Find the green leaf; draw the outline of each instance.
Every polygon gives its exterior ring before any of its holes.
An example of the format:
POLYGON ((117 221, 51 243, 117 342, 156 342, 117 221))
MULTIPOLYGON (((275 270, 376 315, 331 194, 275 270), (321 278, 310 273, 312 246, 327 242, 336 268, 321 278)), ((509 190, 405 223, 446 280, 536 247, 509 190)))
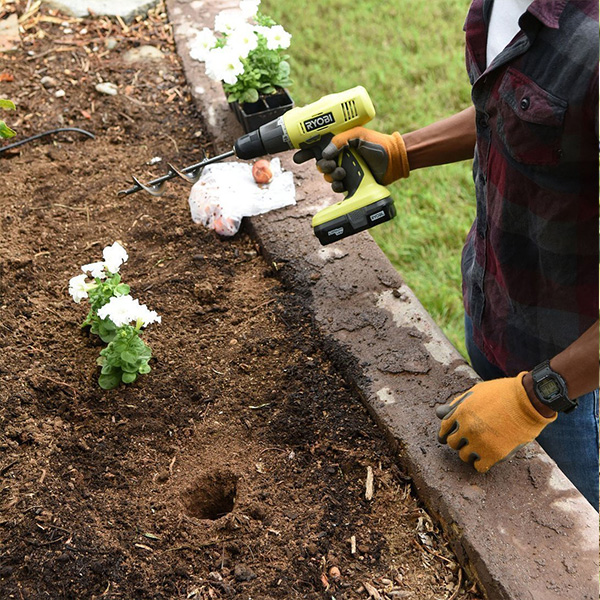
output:
POLYGON ((121 376, 122 381, 127 384, 135 381, 137 377, 137 373, 123 372, 121 376))
POLYGON ((279 63, 278 70, 278 75, 281 79, 285 79, 289 77, 290 73, 290 66, 288 62, 284 61, 283 61, 279 63))
POLYGON ((119 384, 121 380, 121 373, 112 373, 110 374, 101 374, 99 378, 98 382, 101 388, 108 390, 116 388, 119 384))
POLYGON ((114 291, 117 296, 127 295, 130 291, 130 286, 122 283, 116 286, 114 291))
POLYGON ((259 99, 259 94, 257 90, 253 88, 246 90, 243 97, 243 102, 248 103, 253 103, 258 101, 259 99))
POLYGON ((8 110, 15 110, 15 105, 12 101, 5 99, 0 99, 0 108, 2 108, 8 110))
POLYGON ((10 138, 15 136, 16 132, 11 129, 7 126, 5 122, 0 120, 0 138, 10 138))
POLYGON ((151 367, 147 364, 143 364, 138 368, 138 372, 141 374, 146 374, 150 372, 151 371, 151 367))
POLYGON ((137 360, 137 356, 129 350, 124 350, 126 351, 121 352, 120 357, 122 362, 125 363, 130 363, 135 364, 137 360))

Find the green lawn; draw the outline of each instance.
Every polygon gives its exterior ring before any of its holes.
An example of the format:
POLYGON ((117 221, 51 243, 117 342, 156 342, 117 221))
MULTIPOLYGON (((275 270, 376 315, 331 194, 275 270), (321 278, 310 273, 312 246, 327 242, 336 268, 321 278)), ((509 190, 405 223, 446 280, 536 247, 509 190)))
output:
MULTIPOLYGON (((411 131, 466 108, 470 103, 470 87, 464 65, 464 42, 463 23, 471 0, 402 0, 306 2, 295 0, 262 0, 261 10, 283 25, 293 35, 290 49, 293 84, 290 90, 297 105, 309 103, 326 94, 360 85, 367 89, 378 113, 368 127, 387 133, 411 131)), ((471 161, 416 171, 407 179, 391 187, 398 214, 395 220, 370 230, 374 238, 455 346, 464 354, 462 301, 461 296, 460 255, 464 240, 475 214, 474 196, 471 175, 471 161)))

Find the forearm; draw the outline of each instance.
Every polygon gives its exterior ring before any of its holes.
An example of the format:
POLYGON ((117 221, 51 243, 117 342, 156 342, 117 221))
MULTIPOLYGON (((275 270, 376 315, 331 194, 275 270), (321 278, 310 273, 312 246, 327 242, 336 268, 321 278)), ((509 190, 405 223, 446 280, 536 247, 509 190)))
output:
MULTIPOLYGON (((599 333, 598 328, 600 323, 597 322, 572 344, 563 351, 550 360, 550 366, 566 380, 569 397, 573 399, 590 392, 598 387, 599 368, 598 357, 599 333)), ((540 413, 549 416, 549 409, 541 404, 535 396, 531 374, 529 373, 523 378, 523 383, 533 404, 540 413)))
POLYGON ((475 108, 473 106, 452 116, 412 132, 401 134, 406 147, 411 170, 426 167, 455 162, 473 158, 476 138, 475 108))

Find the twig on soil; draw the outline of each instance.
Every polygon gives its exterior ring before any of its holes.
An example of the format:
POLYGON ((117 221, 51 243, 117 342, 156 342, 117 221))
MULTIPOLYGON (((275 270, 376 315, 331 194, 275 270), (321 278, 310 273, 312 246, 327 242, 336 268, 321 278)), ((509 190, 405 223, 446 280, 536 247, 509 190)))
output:
POLYGON ((124 33, 128 33, 130 30, 123 20, 119 15, 116 15, 116 18, 120 25, 124 33))
POLYGON ((176 140, 171 136, 167 134, 166 135, 166 136, 174 145, 176 153, 179 154, 179 149, 176 140))
POLYGON ((151 104, 143 102, 133 97, 126 94, 123 94, 123 98, 124 97, 132 102, 137 105, 145 107, 152 106, 151 104))
POLYGON ((352 535, 350 539, 351 550, 351 554, 354 555, 356 554, 356 536, 352 535))
POLYGON ((8 464, 0 469, 0 476, 2 476, 15 465, 19 462, 16 460, 8 464))
POLYGON ((455 600, 457 597, 460 591, 462 583, 462 569, 458 568, 458 579, 457 586, 455 590, 452 595, 447 599, 449 600, 455 600))
POLYGON ((369 598, 371 598, 374 600, 382 600, 381 596, 376 588, 367 582, 363 580, 363 585, 369 594, 369 598))
POLYGON ((420 544, 414 539, 411 539, 412 543, 419 549, 422 551, 425 551, 430 554, 442 560, 449 564, 455 564, 455 561, 453 561, 430 549, 425 546, 420 544))
POLYGON ((87 208, 85 207, 74 207, 66 205, 59 203, 54 203, 53 206, 55 206, 63 208, 74 211, 83 212, 87 212, 87 208))
POLYGON ((263 449, 259 454, 260 457, 263 453, 270 451, 276 451, 284 453, 287 453, 287 450, 282 448, 276 447, 270 447, 263 449))
POLYGON ((80 49, 76 46, 71 47, 52 48, 43 52, 42 53, 27 57, 26 60, 27 61, 37 60, 49 54, 56 52, 64 52, 71 51, 80 49))
POLYGON ((52 382, 58 385, 71 389, 74 397, 77 398, 77 391, 75 387, 71 385, 61 381, 57 380, 45 375, 41 374, 39 374, 39 376, 52 382))
POLYGON ((264 302, 250 310, 249 312, 255 312, 268 305, 276 301, 276 299, 274 298, 264 302))
POLYGON ((374 478, 372 466, 368 466, 367 469, 366 486, 365 497, 368 501, 372 500, 374 491, 374 478))
POLYGON ((169 465, 168 469, 171 476, 173 475, 173 467, 175 463, 177 456, 174 456, 169 465))

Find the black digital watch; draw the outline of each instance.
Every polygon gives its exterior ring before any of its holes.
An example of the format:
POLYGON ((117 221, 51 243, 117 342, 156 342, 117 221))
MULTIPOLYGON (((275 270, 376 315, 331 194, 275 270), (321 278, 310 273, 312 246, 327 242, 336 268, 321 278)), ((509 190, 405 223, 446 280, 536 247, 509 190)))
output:
POLYGON ((578 402, 569 398, 566 383, 563 377, 550 367, 550 361, 548 360, 533 368, 532 373, 533 385, 536 396, 540 402, 555 411, 567 413, 573 410, 578 406, 578 402))

